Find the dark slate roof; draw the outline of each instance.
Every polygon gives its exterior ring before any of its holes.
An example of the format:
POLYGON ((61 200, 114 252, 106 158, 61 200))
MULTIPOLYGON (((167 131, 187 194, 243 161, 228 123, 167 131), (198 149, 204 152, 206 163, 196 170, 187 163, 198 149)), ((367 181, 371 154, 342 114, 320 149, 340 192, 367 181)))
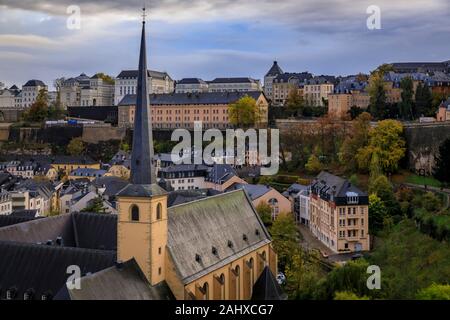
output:
POLYGON ((82 300, 84 301, 93 300, 174 300, 175 299, 165 280, 156 286, 151 286, 139 267, 136 261, 133 259, 129 261, 100 271, 91 275, 81 278, 81 290, 68 290, 71 300, 82 300))
POLYGON ((297 194, 302 191, 308 190, 309 188, 309 186, 302 185, 298 184, 292 184, 283 194, 283 195, 288 196, 293 194, 297 194))
POLYGON ((198 78, 185 78, 177 82, 177 84, 205 84, 207 83, 203 80, 198 78))
MULTIPOLYGON (((138 76, 138 70, 124 70, 116 77, 119 78, 137 78, 138 76)), ((161 79, 165 79, 165 77, 170 77, 167 72, 162 72, 150 70, 148 70, 148 77, 156 78, 161 79)))
POLYGON ((36 243, 46 243, 49 239, 55 243, 57 238, 62 237, 64 247, 73 247, 89 249, 116 250, 117 244, 116 234, 117 226, 117 216, 108 214, 86 213, 76 213, 72 214, 64 215, 33 220, 0 228, 0 241, 11 242, 27 243, 31 244, 36 243))
POLYGON ((118 192, 117 197, 140 197, 147 198, 153 196, 163 195, 167 193, 166 191, 156 184, 149 185, 129 184, 124 188, 118 192))
POLYGON ((129 182, 120 178, 116 177, 112 177, 107 176, 96 179, 92 183, 93 185, 98 188, 105 188, 105 190, 103 194, 109 197, 112 197, 122 190, 127 186, 128 186, 129 182))
POLYGON ((174 191, 169 193, 168 202, 169 207, 180 205, 185 203, 194 201, 207 198, 208 197, 217 195, 222 193, 213 189, 199 189, 197 190, 180 190, 174 191))
POLYGON ((266 75, 267 76, 276 76, 284 73, 280 67, 279 66, 277 61, 274 61, 273 65, 266 75))
POLYGON ((233 190, 237 190, 242 189, 246 191, 249 196, 252 200, 255 200, 259 198, 267 193, 272 190, 272 188, 268 186, 264 185, 242 184, 234 184, 233 186, 228 189, 228 191, 233 190))
POLYGON ((218 184, 222 184, 226 182, 230 179, 237 175, 237 174, 233 167, 227 164, 214 164, 210 169, 209 167, 208 174, 205 180, 218 184))
POLYGON ((257 80, 247 77, 236 77, 232 78, 217 78, 209 82, 210 83, 216 84, 229 83, 256 83, 257 81, 257 80))
POLYGON ((256 301, 265 301, 270 300, 268 301, 281 300, 287 300, 287 296, 282 290, 280 286, 271 271, 269 267, 266 266, 264 270, 259 278, 255 284, 253 288, 253 292, 251 300, 256 301))
POLYGON ((15 90, 13 91, 18 90, 20 89, 15 85, 12 86, 12 88, 11 86, 9 90, 15 90))
POLYGON ((270 237, 250 200, 243 191, 239 190, 172 207, 168 208, 168 251, 174 263, 176 271, 185 284, 189 283, 228 263, 235 260, 271 242, 270 237), (214 246, 217 250, 217 255, 211 253, 214 246), (197 263, 196 255, 201 258, 197 263), (243 240, 245 234, 248 241, 243 240))
POLYGON ((42 87, 46 86, 45 83, 40 80, 30 80, 23 86, 25 87, 29 87, 42 86, 42 87))
POLYGON ((65 284, 68 279, 67 269, 69 266, 76 265, 80 267, 83 274, 100 271, 113 265, 116 259, 115 252, 53 246, 41 245, 26 243, 4 242, 0 241, 0 286, 2 289, 0 295, 0 300, 5 299, 6 290, 14 287, 17 291, 16 299, 22 300, 25 292, 31 288, 34 292, 34 299, 40 299, 42 295, 50 293, 52 296, 56 295, 65 284))
MULTIPOLYGON (((150 104, 155 106, 174 105, 204 105, 215 104, 224 105, 236 102, 241 98, 247 95, 257 100, 263 94, 258 91, 252 91, 250 92, 210 92, 191 94, 193 93, 183 93, 161 94, 156 94, 150 95, 150 104)), ((135 106, 136 102, 136 95, 126 95, 119 104, 119 106, 135 106)))
POLYGON ((298 80, 299 83, 303 83, 305 81, 313 78, 313 76, 311 73, 305 72, 301 72, 303 73, 285 73, 278 75, 275 79, 276 82, 280 82, 282 80, 283 82, 287 82, 292 79, 294 79, 298 80))
POLYGON ((316 178, 313 182, 311 186, 311 191, 313 194, 320 195, 321 199, 330 200, 334 198, 334 201, 340 204, 345 204, 346 199, 349 194, 356 194, 360 199, 359 201, 366 204, 368 195, 352 184, 349 181, 337 176, 331 174, 327 172, 321 172, 316 178))
POLYGON ((11 216, 17 217, 34 218, 36 217, 38 211, 36 210, 16 210, 12 212, 11 216))

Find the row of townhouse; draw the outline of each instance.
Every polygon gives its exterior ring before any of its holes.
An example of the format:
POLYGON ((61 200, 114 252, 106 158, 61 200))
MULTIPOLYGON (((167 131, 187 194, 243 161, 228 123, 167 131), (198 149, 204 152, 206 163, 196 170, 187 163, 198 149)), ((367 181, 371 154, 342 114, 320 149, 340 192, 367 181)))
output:
POLYGON ((310 186, 292 185, 285 194, 291 201, 292 210, 297 223, 307 226, 314 236, 335 253, 342 253, 366 251, 370 251, 369 216, 368 195, 349 182, 349 181, 326 172, 322 172, 314 180, 310 186))
POLYGON ((7 161, 0 162, 0 171, 6 172, 14 176, 21 177, 25 179, 32 179, 36 177, 44 177, 51 181, 55 181, 61 176, 65 176, 67 177, 77 170, 87 169, 100 170, 100 163, 86 156, 18 156, 12 155, 10 156, 3 156, 7 161))
MULTIPOLYGON (((386 95, 386 102, 391 104, 400 103, 402 100, 402 90, 400 86, 401 81, 407 77, 412 79, 413 83, 413 99, 415 99, 415 93, 419 84, 426 85, 432 94, 446 96, 450 95, 450 75, 437 71, 430 73, 397 73, 392 71, 385 74, 384 81, 384 87, 386 95)), ((344 118, 348 116, 348 111, 354 106, 363 109, 368 109, 370 102, 370 97, 367 89, 368 81, 358 81, 356 76, 349 78, 337 85, 333 93, 329 95, 329 114, 337 118, 344 118)))

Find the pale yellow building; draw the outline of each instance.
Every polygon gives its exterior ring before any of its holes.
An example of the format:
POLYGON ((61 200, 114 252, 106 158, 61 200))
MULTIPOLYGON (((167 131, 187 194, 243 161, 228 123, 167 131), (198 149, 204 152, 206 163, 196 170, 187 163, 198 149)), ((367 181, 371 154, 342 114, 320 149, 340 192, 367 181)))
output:
POLYGON ((304 99, 307 105, 312 106, 325 106, 324 101, 328 101, 328 95, 334 93, 334 84, 330 82, 324 78, 317 77, 307 81, 304 86, 304 99))
POLYGON ((312 184, 310 196, 310 229, 315 236, 330 249, 337 253, 344 253, 366 251, 370 250, 368 197, 366 193, 362 192, 348 181, 336 176, 330 174, 326 172, 322 172, 315 180, 312 184))

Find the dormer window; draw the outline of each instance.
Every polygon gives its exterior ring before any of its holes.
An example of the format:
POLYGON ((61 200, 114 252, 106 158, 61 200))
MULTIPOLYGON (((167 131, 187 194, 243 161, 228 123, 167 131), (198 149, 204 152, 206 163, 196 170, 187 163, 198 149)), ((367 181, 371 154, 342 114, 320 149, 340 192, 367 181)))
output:
POLYGON ((358 204, 359 202, 359 197, 357 193, 353 192, 347 192, 346 194, 347 200, 347 204, 358 204))

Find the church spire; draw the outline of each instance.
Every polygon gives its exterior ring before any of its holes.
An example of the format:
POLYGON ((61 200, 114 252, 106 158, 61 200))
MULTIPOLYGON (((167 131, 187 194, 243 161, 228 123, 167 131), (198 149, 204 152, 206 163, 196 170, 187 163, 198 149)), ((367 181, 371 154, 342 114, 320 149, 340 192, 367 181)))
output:
POLYGON ((151 111, 149 102, 148 83, 146 47, 145 19, 146 15, 145 7, 143 8, 143 21, 138 76, 135 117, 132 155, 131 162, 131 181, 133 184, 150 185, 156 183, 156 179, 152 161, 154 156, 153 139, 151 115, 151 111))

